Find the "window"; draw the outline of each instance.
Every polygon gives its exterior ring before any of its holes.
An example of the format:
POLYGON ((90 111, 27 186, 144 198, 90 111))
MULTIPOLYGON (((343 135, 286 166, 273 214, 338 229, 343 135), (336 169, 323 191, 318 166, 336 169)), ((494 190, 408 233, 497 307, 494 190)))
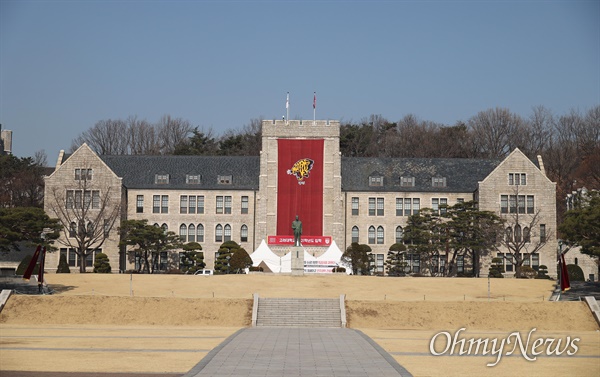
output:
POLYGON ((501 213, 508 213, 508 195, 501 195, 501 202, 500 200, 501 206, 501 213))
POLYGON ((505 231, 505 241, 508 242, 512 242, 513 238, 513 232, 511 227, 507 227, 505 231))
POLYGON ((198 196, 197 199, 197 213, 199 214, 203 214, 204 212, 204 196, 198 196))
POLYGON ((86 181, 87 180, 92 180, 92 169, 75 169, 75 180, 82 180, 86 181))
POLYGON ((70 224, 69 231, 69 237, 76 237, 76 235, 77 227, 75 222, 71 222, 70 224))
POLYGON ((401 177, 400 179, 400 183, 401 187, 414 187, 415 185, 415 178, 413 177, 401 177))
POLYGON ((134 256, 135 264, 135 270, 138 271, 141 269, 142 263, 142 253, 140 252, 135 252, 134 256))
POLYGON ((447 198, 440 198, 440 214, 444 215, 445 214, 447 213, 447 208, 448 204, 447 202, 447 198))
POLYGON ((411 214, 411 199, 409 198, 405 198, 404 201, 404 215, 406 216, 410 216, 411 214))
POLYGON ((86 190, 82 193, 84 194, 83 199, 84 201, 83 208, 88 209, 90 208, 91 202, 91 192, 88 190, 86 190))
POLYGON ((434 212, 439 214, 439 198, 432 198, 432 207, 431 207, 434 212))
POLYGON ((464 265, 464 255, 460 255, 456 257, 457 273, 463 273, 465 272, 464 265))
POLYGON ((402 216, 403 214, 403 199, 401 198, 396 198, 396 216, 402 216))
POLYGON ((352 197, 351 202, 351 214, 354 215, 358 215, 359 213, 359 198, 357 197, 352 197))
POLYGON ((240 230, 240 234, 241 242, 247 242, 248 240, 248 228, 246 225, 242 225, 242 226, 240 230))
POLYGON ((546 242, 546 225, 544 224, 540 224, 540 231, 539 229, 540 235, 540 242, 546 242))
POLYGON ((357 226, 353 226, 352 229, 351 237, 352 241, 350 242, 354 243, 358 243, 359 241, 359 229, 357 226))
POLYGON ((196 242, 196 230, 194 224, 190 224, 188 227, 188 242, 196 242))
POLYGON ((186 241, 187 235, 187 228, 185 224, 181 224, 179 229, 179 233, 181 241, 184 242, 186 241))
POLYGON ((110 228, 111 228, 109 220, 104 219, 103 225, 104 237, 107 238, 109 237, 110 228))
POLYGON ((524 214, 526 210, 526 200, 524 195, 519 195, 517 196, 518 206, 518 213, 520 214, 524 214))
POLYGON ((153 213, 160 213, 160 195, 153 195, 153 213))
POLYGON ((513 256, 509 254, 506 254, 504 258, 505 260, 505 271, 508 272, 512 272, 513 270, 513 256))
POLYGON ((540 262, 539 259, 539 254, 537 253, 532 253, 531 256, 531 266, 535 271, 539 271, 540 262))
POLYGON ((520 243, 522 240, 522 231, 521 226, 517 224, 514 228, 514 240, 516 243, 520 243))
POLYGON ((376 272, 381 273, 385 272, 384 271, 384 261, 385 255, 383 254, 376 254, 376 272))
POLYGON ((248 214, 248 196, 242 196, 241 199, 241 213, 244 214, 248 214))
POLYGON ((402 242, 403 234, 403 229, 401 226, 397 226, 396 228, 395 235, 395 243, 400 243, 402 242))
POLYGON ((188 211, 188 199, 187 195, 184 195, 180 196, 180 213, 182 214, 186 214, 188 211))
POLYGON ((217 183, 220 184, 224 184, 228 185, 232 183, 232 176, 230 175, 219 175, 217 178, 217 183))
POLYGON ((464 203, 464 198, 457 198, 457 203, 464 203))
POLYGON ((369 209, 368 215, 371 216, 375 216, 376 210, 376 199, 374 198, 369 198, 368 200, 369 204, 368 211, 369 209))
POLYGON ((375 228, 374 226, 370 226, 368 229, 368 243, 371 244, 375 244, 375 228))
POLYGON ((68 263, 70 267, 74 267, 76 266, 76 262, 77 256, 75 249, 71 248, 69 248, 68 253, 69 254, 68 263))
POLYGON ((189 202, 189 204, 188 213, 193 214, 197 213, 196 212, 196 196, 189 196, 188 200, 189 202))
POLYGON ((186 184, 200 184, 201 182, 201 176, 199 175, 186 174, 186 184))
POLYGON ((377 229, 377 244, 383 244, 384 242, 384 228, 381 226, 380 225, 377 229))
POLYGON ((75 193, 75 208, 77 209, 81 209, 82 207, 82 191, 80 190, 76 190, 75 193))
POLYGON ((530 229, 528 227, 524 227, 523 230, 523 241, 527 243, 529 243, 531 241, 530 238, 530 229))
POLYGON ((169 175, 167 174, 156 174, 155 177, 155 184, 168 184, 169 182, 169 175))
POLYGON ((223 229, 222 225, 218 224, 217 223, 215 230, 215 242, 223 242, 223 229))
POLYGON ((420 255, 418 254, 412 254, 410 255, 410 259, 412 266, 412 272, 415 273, 420 273, 420 255))
POLYGON ((432 187, 446 187, 446 177, 432 177, 432 187))
POLYGON ((67 190, 66 195, 66 203, 65 208, 68 209, 73 209, 74 207, 74 194, 73 190, 67 190))
POLYGON ((162 228, 164 234, 166 234, 168 231, 168 227, 166 223, 163 223, 161 227, 161 230, 162 228))
POLYGON ((160 259, 159 270, 164 271, 166 271, 167 270, 168 254, 166 251, 161 251, 159 255, 160 259))
POLYGON ((508 184, 511 185, 526 185, 526 174, 524 173, 509 173, 508 176, 508 184))
POLYGON ((225 214, 231 214, 232 212, 232 197, 230 196, 226 196, 224 197, 225 201, 225 214))
POLYGON ((414 199, 413 200, 413 215, 415 215, 419 214, 420 210, 420 199, 416 198, 414 199))
POLYGON ((516 195, 510 195, 509 198, 509 212, 512 213, 517 213, 517 199, 516 195))
POLYGON ((161 213, 168 213, 168 202, 169 198, 168 195, 162 195, 161 200, 161 213))
POLYGON ((384 216, 384 198, 377 198, 377 216, 384 216))
POLYGON ((534 196, 532 195, 527 195, 527 213, 529 214, 533 214, 534 212, 534 196))
POLYGON ((231 226, 228 224, 227 223, 224 227, 224 241, 231 241, 231 226))
POLYGON ((216 213, 218 214, 222 214, 223 212, 224 199, 223 196, 217 196, 216 199, 216 213))
POLYGON ((197 229, 196 227, 197 237, 197 242, 202 243, 200 242, 204 242, 204 227, 202 224, 198 224, 197 229))
POLYGON ((369 186, 383 186, 383 177, 381 176, 370 176, 369 179, 369 186))

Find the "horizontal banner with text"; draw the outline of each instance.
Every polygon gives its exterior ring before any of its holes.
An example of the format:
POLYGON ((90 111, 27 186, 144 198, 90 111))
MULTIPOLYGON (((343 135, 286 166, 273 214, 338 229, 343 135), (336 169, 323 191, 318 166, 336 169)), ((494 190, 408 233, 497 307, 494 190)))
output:
MULTIPOLYGON (((331 236, 301 236, 301 244, 304 246, 324 246, 326 247, 331 245, 331 236)), ((294 236, 268 236, 267 241, 269 245, 294 245, 294 236)))

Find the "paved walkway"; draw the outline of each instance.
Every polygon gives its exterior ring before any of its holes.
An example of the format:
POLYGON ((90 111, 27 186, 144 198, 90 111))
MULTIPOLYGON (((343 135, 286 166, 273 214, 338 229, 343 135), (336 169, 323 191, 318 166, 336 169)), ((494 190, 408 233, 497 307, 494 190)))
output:
POLYGON ((184 377, 203 376, 372 376, 412 376, 385 351, 367 336, 358 330, 336 328, 243 328, 232 335, 210 353, 184 377))

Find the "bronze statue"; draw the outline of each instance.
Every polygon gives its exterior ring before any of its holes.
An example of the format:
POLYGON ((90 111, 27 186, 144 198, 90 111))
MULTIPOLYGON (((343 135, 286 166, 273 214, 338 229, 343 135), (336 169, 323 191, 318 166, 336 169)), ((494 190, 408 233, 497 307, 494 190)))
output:
POLYGON ((300 246, 300 241, 302 233, 302 222, 298 219, 300 218, 297 214, 295 219, 292 223, 292 227, 294 234, 294 246, 300 246))

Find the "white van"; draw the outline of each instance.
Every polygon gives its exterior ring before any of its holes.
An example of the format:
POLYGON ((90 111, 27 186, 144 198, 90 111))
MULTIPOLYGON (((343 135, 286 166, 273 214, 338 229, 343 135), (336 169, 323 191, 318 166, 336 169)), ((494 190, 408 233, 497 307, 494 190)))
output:
POLYGON ((199 275, 208 276, 213 275, 213 270, 205 269, 201 270, 199 270, 194 273, 194 275, 199 275))

